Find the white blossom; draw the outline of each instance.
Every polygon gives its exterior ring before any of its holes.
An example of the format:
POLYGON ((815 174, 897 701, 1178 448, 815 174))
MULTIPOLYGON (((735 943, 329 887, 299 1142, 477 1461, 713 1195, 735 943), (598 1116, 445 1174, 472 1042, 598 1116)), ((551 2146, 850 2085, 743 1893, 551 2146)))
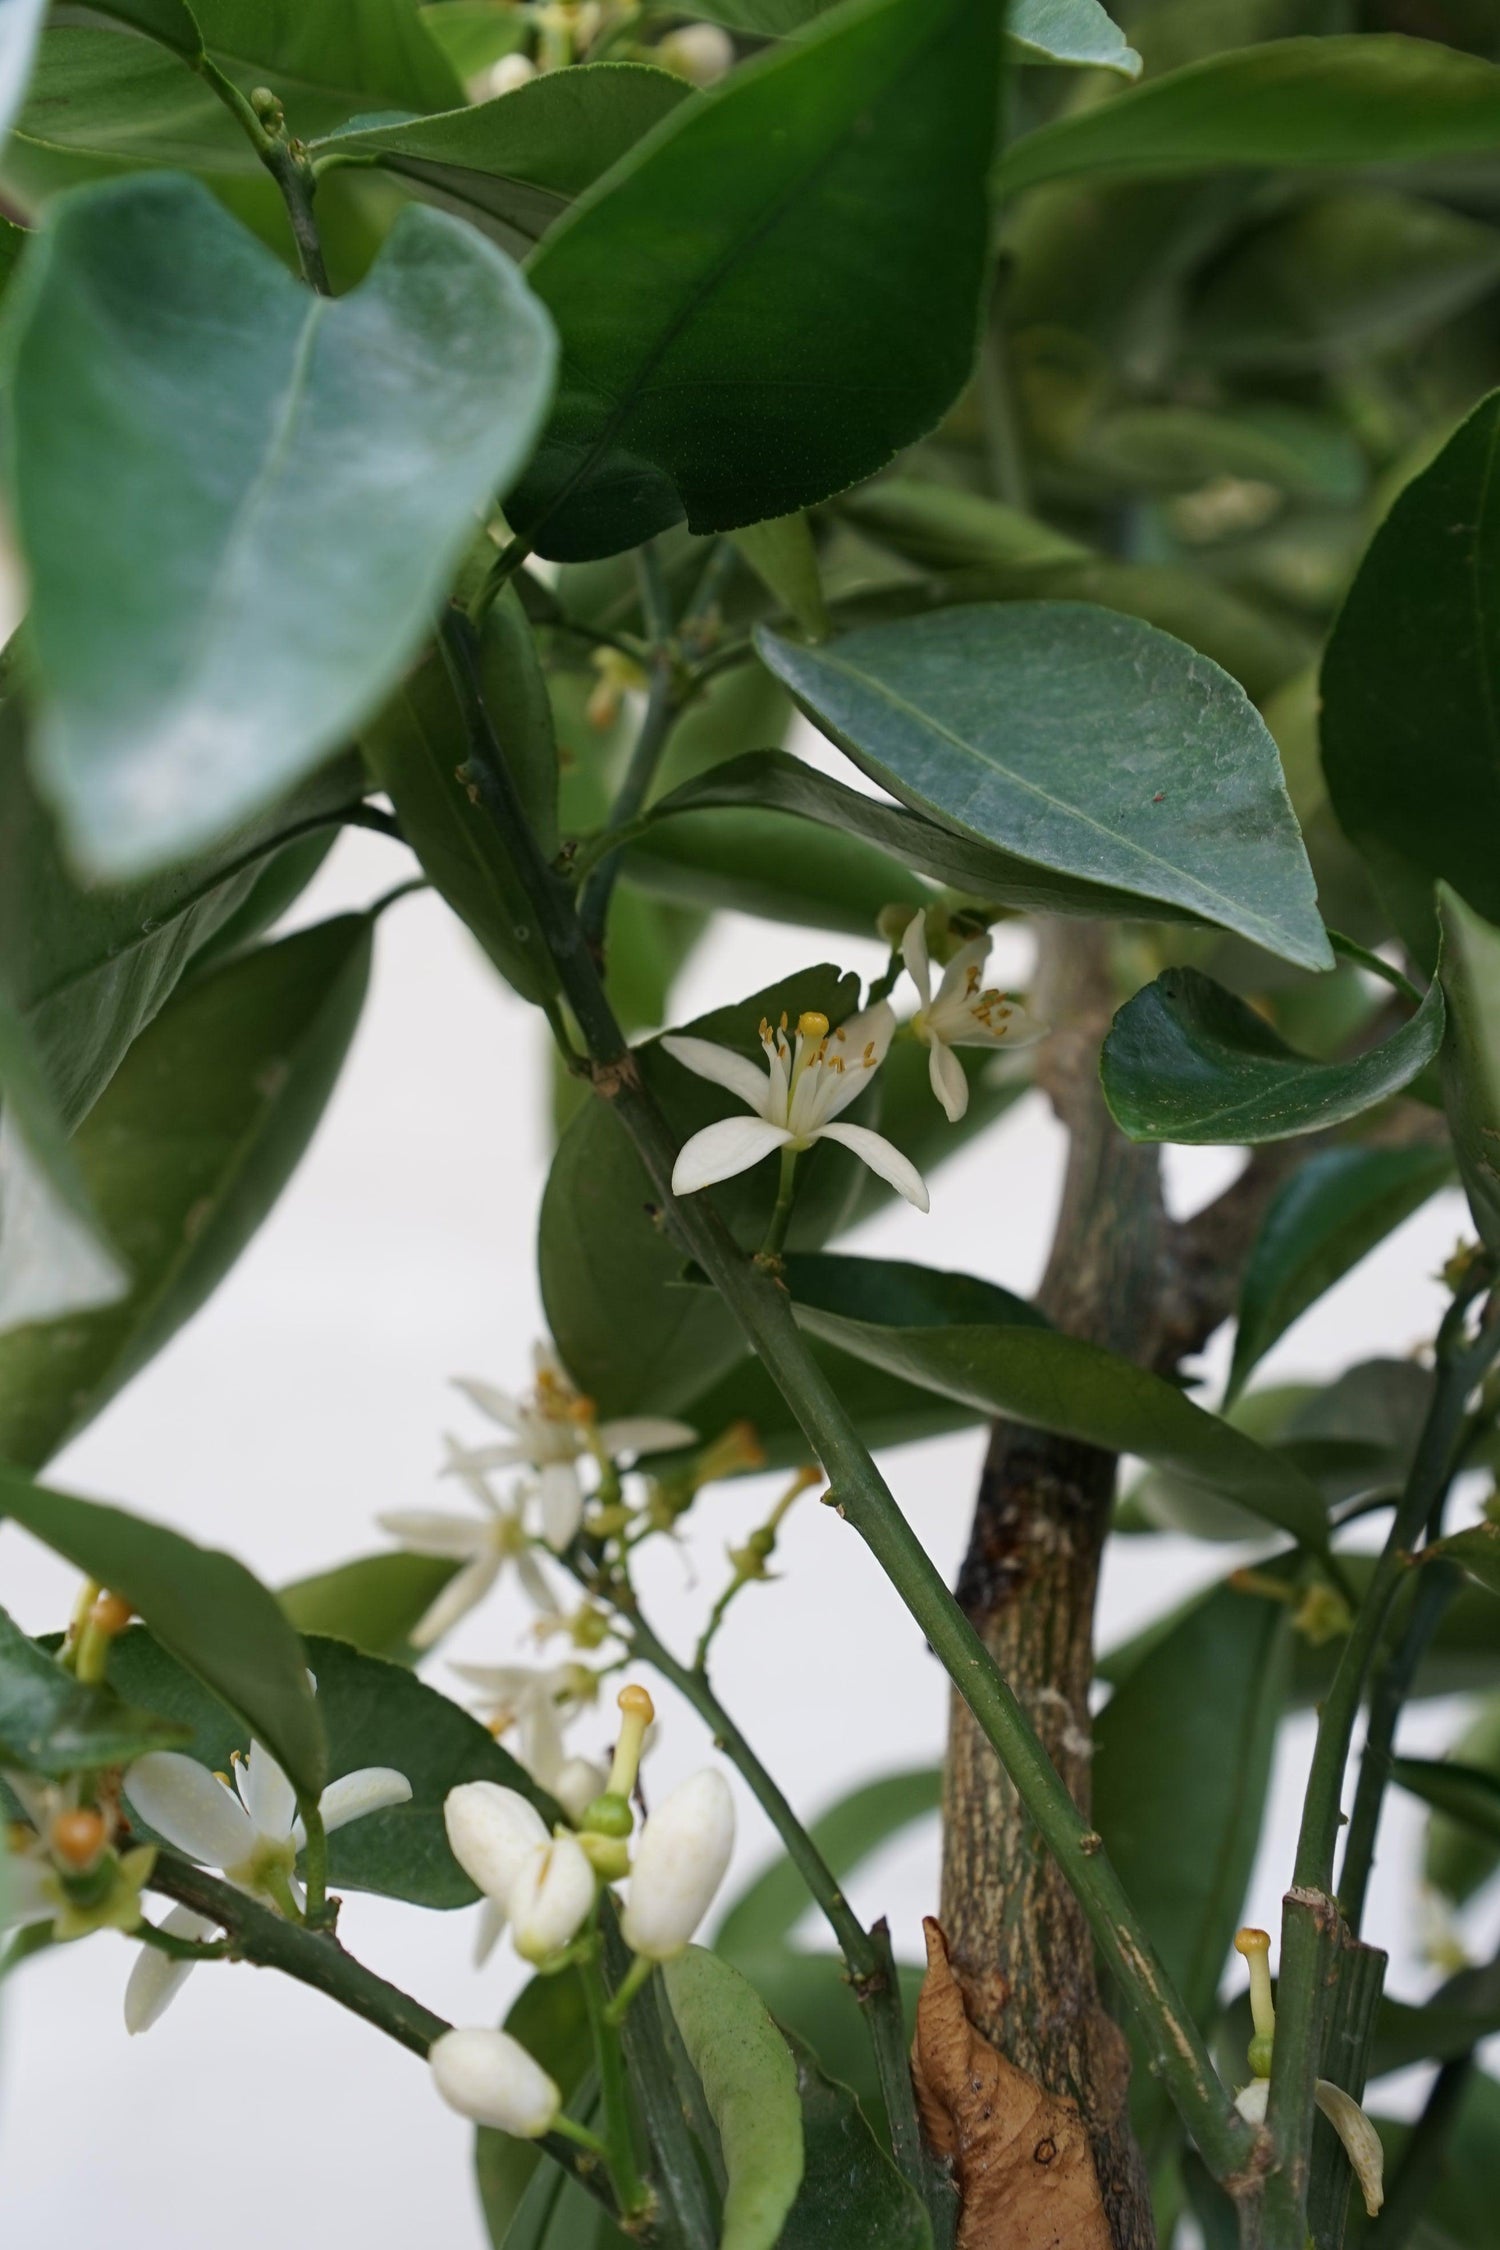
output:
POLYGON ((713 1768, 701 1770, 677 1786, 647 1818, 635 1851, 622 1931, 633 1952, 663 1962, 681 1952, 690 1942, 727 1871, 734 1840, 734 1804, 723 1777, 713 1768))
POLYGON ((570 1943, 593 1908, 597 1887, 594 1869, 577 1838, 566 1830, 533 1849, 522 1862, 508 1890, 505 1903, 512 1925, 512 1941, 519 1956, 534 1964, 546 1961, 570 1943))
POLYGON ((955 1046, 1018 1047, 1032 1044, 1045 1035, 1045 1027, 997 989, 981 987, 982 972, 992 944, 987 931, 960 948, 942 974, 935 997, 932 990, 932 966, 926 939, 925 916, 919 912, 908 925, 901 942, 902 958, 920 1000, 910 1030, 928 1049, 931 1088, 952 1123, 964 1117, 970 1096, 967 1078, 952 1050, 955 1046))
POLYGON ((519 1399, 476 1377, 459 1378, 457 1386, 481 1412, 512 1434, 509 1442, 472 1449, 463 1457, 466 1472, 482 1472, 527 1465, 537 1477, 543 1537, 559 1553, 573 1539, 581 1520, 585 1492, 579 1465, 593 1455, 612 1462, 692 1444, 698 1434, 682 1422, 660 1417, 637 1417, 595 1422, 591 1402, 578 1392, 548 1347, 538 1345, 535 1354, 536 1382, 533 1393, 519 1399))
POLYGON ((598 1676, 585 1665, 566 1662, 551 1666, 454 1664, 453 1670, 479 1692, 477 1707, 497 1737, 515 1729, 514 1755, 538 1785, 554 1793, 567 1760, 563 1731, 597 1695, 598 1676))
MULTIPOLYGON (((229 1883, 282 1910, 287 1896, 300 1909, 304 1897, 295 1875, 296 1860, 307 1839, 291 1782, 263 1744, 253 1742, 248 1757, 235 1759, 233 1788, 194 1759, 176 1752, 152 1752, 137 1760, 125 1773, 124 1790, 139 1817, 176 1849, 199 1864, 219 1869, 229 1883)), ((410 1781, 393 1769, 373 1767, 352 1772, 331 1783, 318 1800, 324 1830, 329 1833, 360 1817, 411 1799, 410 1781)), ((172 1959, 145 1945, 132 1972, 125 1995, 126 2026, 132 2033, 144 2031, 159 2018, 190 1970, 191 1963, 172 1959)), ((215 1926, 180 1906, 161 1925, 172 1934, 184 1937, 208 1936, 215 1926)))
POLYGON ((759 1033, 766 1058, 766 1071, 735 1051, 694 1037, 667 1035, 660 1044, 681 1066, 733 1093, 753 1114, 716 1121, 690 1138, 678 1155, 671 1183, 676 1194, 692 1193, 749 1169, 776 1150, 805 1150, 820 1140, 830 1140, 846 1148, 920 1210, 929 1209, 928 1193, 919 1173, 899 1149, 869 1128, 833 1122, 861 1093, 888 1050, 895 1026, 894 1011, 881 1002, 831 1031, 821 1013, 800 1016, 793 1041, 788 1040, 785 1017, 775 1030, 763 1020, 759 1033))
POLYGON ((726 76, 736 60, 734 44, 726 31, 717 24, 698 22, 679 27, 659 42, 652 55, 653 61, 701 88, 707 88, 726 76))
POLYGON ((459 1476, 482 1510, 474 1517, 427 1509, 384 1512, 375 1520, 411 1552, 460 1561, 463 1565, 412 1629, 411 1640, 419 1650, 430 1647, 485 1598, 509 1562, 528 1598, 543 1612, 554 1612, 558 1606, 534 1553, 524 1517, 529 1487, 517 1483, 508 1508, 497 1501, 476 1458, 449 1436, 445 1473, 459 1476))
POLYGON ((472 2121, 517 2137, 534 2139, 549 2131, 559 2112, 562 2100, 558 2087, 523 2046, 506 2031, 484 2028, 457 2028, 442 2034, 432 2045, 428 2058, 438 2093, 449 2106, 472 2121))

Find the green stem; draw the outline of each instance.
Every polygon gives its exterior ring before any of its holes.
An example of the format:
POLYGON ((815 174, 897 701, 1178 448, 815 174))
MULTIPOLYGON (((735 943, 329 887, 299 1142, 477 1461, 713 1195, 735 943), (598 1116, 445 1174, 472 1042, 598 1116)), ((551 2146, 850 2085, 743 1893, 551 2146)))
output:
POLYGON ((595 867, 580 891, 578 912, 585 934, 596 949, 603 944, 610 900, 620 867, 621 832, 633 829, 654 781, 663 754, 682 707, 672 643, 673 623, 664 575, 654 549, 649 544, 638 553, 643 611, 653 646, 646 711, 624 775, 614 799, 602 839, 596 842, 595 867))
POLYGON ((1264 2184, 1265 2240, 1269 2250, 1304 2250, 1307 2236, 1306 2213, 1315 2118, 1314 2086, 1320 2073, 1324 2030, 1332 1991, 1332 1973, 1339 1941, 1339 1913, 1332 1899, 1321 1891, 1293 1889, 1283 1903, 1280 1990, 1306 1993, 1309 2003, 1293 2011, 1278 2005, 1267 2122, 1277 2159, 1264 2184))
POLYGON ((533 551, 534 539, 532 535, 517 534, 511 538, 493 563, 471 599, 467 613, 470 623, 476 627, 480 624, 507 582, 526 562, 533 551))
POLYGON ((843 1957, 869 2033, 890 2124, 893 2154, 900 2170, 925 2201, 940 2191, 924 2155, 910 2072, 900 1992, 888 1946, 867 1931, 849 1905, 834 1874, 782 1791, 714 1692, 704 1672, 681 1664, 632 1604, 629 1612, 632 1649, 678 1689, 709 1727, 717 1746, 748 1784, 829 1925, 843 1957))
POLYGON ((318 1803, 309 1796, 298 1802, 306 1839, 303 1855, 303 1872, 306 1895, 305 1919, 309 1926, 317 1928, 327 1915, 327 1882, 328 1856, 326 1832, 318 1803))
POLYGON ((598 2067, 608 2168, 620 2210, 628 2216, 638 2213, 647 2200, 636 2166, 633 2127, 618 2028, 609 2018, 606 1994, 597 1954, 591 1951, 578 1965, 598 2067))
POLYGON ((784 1398, 833 1484, 840 1512, 857 1529, 965 1699, 1081 1904, 1110 1973, 1135 2013, 1151 2060, 1214 2174, 1240 2188, 1257 2136, 1233 2108, 1202 2038, 1092 1830, 1079 1812, 1019 1702, 903 1515, 830 1381, 797 1329, 786 1293, 772 1277, 743 1255, 708 1200, 678 1201, 670 1186, 678 1144, 641 1082, 634 1057, 614 1017, 566 889, 542 856, 496 744, 462 622, 450 612, 443 622, 444 641, 479 754, 467 768, 502 836, 584 1040, 595 1092, 611 1101, 647 1172, 670 1234, 712 1281, 784 1398))
MULTIPOLYGON (((333 1934, 287 1920, 241 1891, 169 1852, 159 1850, 147 1888, 187 1906, 226 1931, 234 1957, 278 1971, 324 1994, 424 2060, 435 2041, 451 2028, 447 2022, 348 1954, 333 1934)), ((612 2212, 617 2206, 565 2138, 551 2132, 537 2145, 612 2212)))
POLYGON ((143 1920, 129 1935, 133 1939, 174 1960, 195 1964, 235 1958, 237 1949, 233 1940, 227 1939, 212 1941, 180 1937, 143 1920))
MULTIPOLYGON (((677 2058, 673 2043, 679 2046, 661 1978, 649 1975, 622 2024, 621 2039, 629 2081, 639 2103, 661 2198, 688 2250, 712 2250, 718 2239, 683 2089, 694 2081, 685 2057, 677 2058)), ((614 1988, 612 2012, 636 1965, 622 1937, 612 1899, 605 1900, 601 1913, 606 1979, 614 1988)), ((715 2146, 711 2128, 703 2148, 715 2146)))
POLYGON ((191 65, 236 119, 283 196, 303 278, 321 296, 333 295, 312 204, 317 182, 313 166, 303 152, 289 142, 283 129, 269 130, 251 102, 207 55, 199 55, 191 65))
POLYGON ((795 1202, 795 1177, 798 1151, 793 1145, 781 1149, 777 1197, 759 1254, 762 1262, 779 1261, 786 1238, 795 1202))

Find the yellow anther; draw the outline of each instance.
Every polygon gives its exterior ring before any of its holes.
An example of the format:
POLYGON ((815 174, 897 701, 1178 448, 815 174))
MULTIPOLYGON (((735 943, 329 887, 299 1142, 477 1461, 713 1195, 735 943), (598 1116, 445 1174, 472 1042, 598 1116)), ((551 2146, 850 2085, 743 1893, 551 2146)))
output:
POLYGON ((820 1011, 804 1011, 799 1017, 797 1027, 799 1036, 812 1039, 825 1037, 829 1030, 829 1019, 820 1011))

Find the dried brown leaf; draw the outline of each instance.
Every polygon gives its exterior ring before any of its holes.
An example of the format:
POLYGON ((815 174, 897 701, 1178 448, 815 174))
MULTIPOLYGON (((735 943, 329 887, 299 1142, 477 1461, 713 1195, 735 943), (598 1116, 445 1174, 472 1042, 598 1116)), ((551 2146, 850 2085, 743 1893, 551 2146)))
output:
POLYGON ((1049 2093, 1002 2056, 970 2023, 940 1925, 930 1916, 924 1923, 929 1965, 918 2004, 912 2062, 914 2081, 924 2133, 935 2152, 952 2160, 962 2200, 956 2250, 1113 2250, 1084 2121, 1072 2100, 1049 2093))

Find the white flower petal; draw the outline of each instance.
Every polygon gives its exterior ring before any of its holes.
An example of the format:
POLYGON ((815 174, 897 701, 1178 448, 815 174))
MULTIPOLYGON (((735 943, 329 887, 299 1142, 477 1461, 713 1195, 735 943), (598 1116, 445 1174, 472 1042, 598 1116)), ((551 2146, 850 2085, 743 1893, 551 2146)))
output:
POLYGON ((745 1056, 714 1043, 688 1036, 666 1035, 658 1043, 672 1058, 695 1075, 727 1090, 759 1116, 767 1118, 770 1081, 766 1072, 745 1056))
POLYGON ((597 1888, 594 1869, 577 1838, 566 1832, 552 1838, 525 1857, 505 1897, 515 1948, 520 1957, 533 1963, 543 1962, 569 1944, 593 1909, 597 1888))
POLYGON ((559 1616, 563 1613, 554 1591, 534 1553, 523 1548, 515 1557, 516 1576, 523 1592, 537 1610, 545 1616, 559 1616))
POLYGON ((449 1457, 440 1473, 458 1475, 479 1496, 479 1481, 492 1472, 529 1464, 534 1457, 531 1442, 509 1442, 464 1449, 455 1448, 449 1440, 449 1457))
POLYGON ((920 1211, 930 1210, 930 1199, 921 1175, 907 1157, 889 1141, 867 1128, 836 1123, 822 1126, 816 1138, 830 1139, 845 1147, 878 1176, 885 1180, 920 1211))
POLYGON ((459 1377, 453 1379, 454 1385, 487 1417, 506 1429, 518 1431, 525 1410, 521 1402, 498 1387, 480 1378, 459 1377))
POLYGON ((538 1486, 540 1520, 543 1536, 548 1546, 559 1553, 566 1548, 577 1532, 583 1512, 583 1492, 576 1465, 571 1461, 551 1461, 542 1466, 538 1486))
POLYGON ((673 1192, 679 1195, 692 1193, 749 1169, 793 1138, 789 1130, 757 1118, 729 1118, 706 1127, 689 1139, 678 1155, 672 1177, 673 1192))
POLYGON ((414 1793, 406 1776, 391 1768, 371 1767, 354 1771, 333 1781, 322 1793, 319 1806, 325 1830, 329 1834, 352 1821, 374 1812, 408 1802, 414 1793))
POLYGON ((1243 2118, 1255 2125, 1265 2124, 1269 2091, 1269 2079, 1255 2078, 1235 2096, 1235 2107, 1243 2118))
POLYGON ((1361 2190, 1368 2216, 1375 2217, 1382 2207, 1384 2199, 1383 2172, 1383 2148, 1377 2130, 1358 2103, 1349 2093, 1326 2080, 1318 2079, 1315 2086, 1315 2101, 1334 2128, 1343 2144, 1361 2190))
POLYGON ((294 1789, 283 1770, 262 1744, 252 1741, 249 1757, 237 1770, 239 1793, 258 1836, 281 1839, 290 1836, 296 1815, 296 1798, 294 1789))
POLYGON ((505 1929, 506 1917, 504 1907, 493 1898, 485 1897, 481 1904, 476 1930, 474 1952, 474 1965, 481 1968, 489 1958, 505 1929))
POLYGON ((608 1778, 607 1770, 601 1765, 579 1756, 566 1758, 551 1783, 552 1793, 575 1825, 593 1800, 606 1790, 608 1778))
POLYGON ((518 1761, 542 1789, 552 1790, 565 1761, 565 1749, 562 1712, 544 1677, 537 1689, 526 1698, 518 1713, 515 1750, 518 1761))
POLYGON ((549 2130, 562 2104, 558 2087, 517 2040, 503 2031, 484 2028, 458 2028, 444 2033, 431 2047, 428 2057, 437 2091, 448 2105, 470 2120, 519 2138, 536 2138, 549 2130))
POLYGON ((445 1586, 413 1629, 410 1638, 415 1649, 430 1648, 463 1617, 483 1600, 494 1584, 502 1568, 502 1556, 492 1549, 466 1566, 445 1586))
POLYGON ((248 1858, 254 1846, 255 1828, 237 1797, 205 1767, 178 1752, 147 1753, 125 1772, 124 1791, 139 1816, 171 1845, 205 1866, 221 1868, 238 1865, 248 1858))
POLYGON ((613 1458, 674 1450, 697 1442, 698 1432, 682 1422, 663 1417, 628 1417, 606 1422, 599 1427, 598 1436, 606 1452, 613 1458))
POLYGON ((935 1005, 940 1008, 946 1003, 963 1000, 970 991, 971 972, 982 972, 991 950, 992 943, 991 934, 987 931, 960 947, 944 971, 938 989, 935 1005))
POLYGON ((547 1826, 534 1806, 517 1792, 492 1782, 463 1783, 449 1792, 444 1804, 444 1820, 450 1847, 465 1873, 485 1895, 503 1907, 516 1874, 531 1851, 547 1841, 547 1826))
POLYGON ((55 1872, 46 1861, 29 1851, 2 1855, 4 1864, 0 1868, 0 1928, 11 1929, 54 1918, 61 1904, 55 1872))
MULTIPOLYGON (((127 2033, 134 2036, 146 2031, 159 2019, 195 1965, 191 1961, 177 1960, 143 1943, 128 1980, 124 1997, 124 2017, 127 2033)), ((180 1904, 170 1911, 159 1926, 167 1934, 185 1939, 202 1939, 217 1936, 217 1926, 180 1904)))
POLYGON ((926 938, 925 913, 919 911, 908 925, 902 937, 900 951, 908 974, 918 994, 920 1004, 924 1009, 931 999, 931 962, 926 938))
POLYGON ((621 1930, 633 1950, 655 1960, 668 1960, 688 1946, 723 1878, 732 1852, 735 1822, 732 1797, 722 1776, 712 1767, 695 1774, 674 1789, 646 1821, 636 1848, 621 1930))
POLYGON ((483 1551, 489 1542, 490 1526, 485 1521, 431 1510, 381 1512, 374 1520, 412 1553, 446 1559, 466 1560, 483 1551))
POLYGON ((957 1123, 966 1113, 969 1100, 969 1084, 961 1064, 946 1044, 935 1040, 931 1045, 929 1055, 929 1074, 932 1090, 951 1123, 957 1123))
POLYGON ((889 1003, 883 1001, 847 1020, 829 1035, 828 1058, 819 1068, 815 1085, 814 1126, 838 1115, 865 1091, 876 1068, 883 1062, 894 1034, 896 1016, 889 1003), (845 1062, 842 1071, 832 1067, 835 1056, 845 1062))

